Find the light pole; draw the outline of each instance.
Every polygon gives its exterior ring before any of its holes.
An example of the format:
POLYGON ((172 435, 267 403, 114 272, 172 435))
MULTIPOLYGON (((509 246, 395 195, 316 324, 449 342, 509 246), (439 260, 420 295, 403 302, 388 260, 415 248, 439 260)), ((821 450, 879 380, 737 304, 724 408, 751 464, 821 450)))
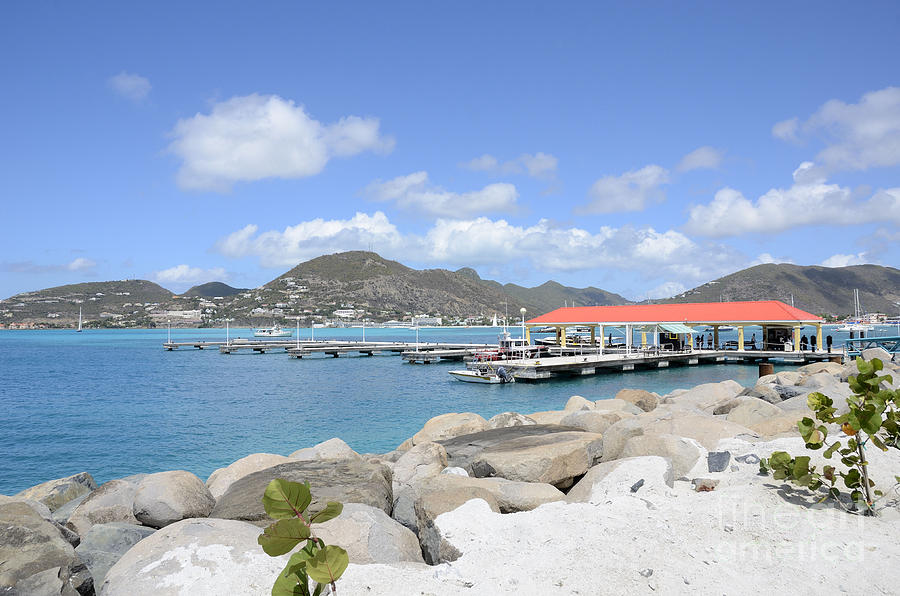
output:
POLYGON ((171 323, 169 319, 167 319, 167 343, 171 343, 171 323))
POLYGON ((300 347, 300 321, 302 317, 300 316, 295 316, 293 317, 288 317, 296 320, 296 327, 297 337, 296 346, 299 351, 300 347))
POLYGON ((525 359, 526 353, 526 344, 525 337, 526 339, 525 318, 526 308, 522 307, 520 310, 522 327, 523 349, 523 359, 525 359))
POLYGON ((366 340, 365 333, 366 327, 366 323, 365 316, 363 316, 362 323, 362 341, 364 344, 366 340))
POLYGON ((419 350, 419 327, 417 322, 415 327, 416 331, 416 350, 414 351, 418 352, 419 350))
POLYGON ((228 318, 223 319, 226 323, 226 345, 230 345, 230 334, 229 323, 234 319, 228 318))

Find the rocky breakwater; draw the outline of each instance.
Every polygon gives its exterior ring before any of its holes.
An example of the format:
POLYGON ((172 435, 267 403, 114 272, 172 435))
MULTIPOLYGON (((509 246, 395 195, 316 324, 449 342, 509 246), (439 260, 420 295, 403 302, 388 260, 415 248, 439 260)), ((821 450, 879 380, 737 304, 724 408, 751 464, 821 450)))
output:
MULTIPOLYGON (((634 388, 604 400, 573 396, 561 409, 528 414, 505 412, 488 420, 474 413, 447 413, 431 420, 392 453, 359 455, 338 438, 285 455, 252 454, 214 472, 205 483, 184 471, 126 477, 96 487, 86 474, 51 482, 0 500, 0 585, 18 594, 267 594, 288 557, 268 558, 255 541, 268 520, 260 498, 273 477, 311 483, 314 512, 331 499, 345 503, 343 515, 320 526, 319 536, 348 550, 351 563, 338 585, 341 594, 702 593, 756 594, 762 592, 893 592, 893 571, 900 563, 898 494, 889 493, 879 518, 856 517, 819 495, 758 474, 759 460, 778 450, 803 453, 795 422, 806 414, 805 397, 814 390, 828 394, 845 410, 853 367, 822 362, 763 378, 751 389, 726 380, 660 395, 634 388)), ((885 489, 900 472, 900 452, 871 450, 870 474, 885 489)), ((894 374, 893 388, 900 386, 900 368, 888 362, 883 373, 894 374)), ((823 464, 821 453, 813 453, 813 463, 823 464)))

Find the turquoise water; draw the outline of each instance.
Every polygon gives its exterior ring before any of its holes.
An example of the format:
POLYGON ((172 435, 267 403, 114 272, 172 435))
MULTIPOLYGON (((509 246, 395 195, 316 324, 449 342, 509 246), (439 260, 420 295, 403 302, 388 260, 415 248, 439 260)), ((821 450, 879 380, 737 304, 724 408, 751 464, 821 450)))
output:
MULTIPOLYGON (((213 470, 253 452, 288 453, 338 435, 359 452, 386 452, 416 432, 430 418, 441 413, 471 411, 487 417, 506 411, 528 412, 562 408, 570 395, 579 394, 591 399, 610 398, 622 387, 638 387, 663 394, 675 389, 732 378, 745 385, 752 385, 758 373, 755 365, 714 365, 607 374, 547 382, 506 385, 476 385, 455 381, 446 373, 460 363, 408 365, 397 356, 288 358, 284 353, 222 355, 216 350, 181 349, 170 353, 162 349, 167 330, 19 331, 0 331, 0 494, 11 494, 43 481, 88 470, 100 482, 134 473, 186 469, 205 479, 213 470)), ((422 329, 421 341, 496 342, 495 329, 422 329)), ((174 341, 224 340, 224 330, 183 329, 171 331, 174 341)), ((415 341, 414 330, 366 329, 367 340, 415 341)), ((359 329, 316 330, 316 339, 360 339, 359 329)), ((232 336, 250 337, 249 330, 232 330, 232 336)))

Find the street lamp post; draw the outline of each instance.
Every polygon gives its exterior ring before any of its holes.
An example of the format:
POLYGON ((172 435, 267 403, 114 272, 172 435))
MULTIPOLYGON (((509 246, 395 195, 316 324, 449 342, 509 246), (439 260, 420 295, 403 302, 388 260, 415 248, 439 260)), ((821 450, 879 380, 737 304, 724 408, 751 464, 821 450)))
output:
POLYGON ((296 330, 297 334, 296 343, 296 347, 299 351, 300 347, 300 321, 302 317, 298 315, 293 317, 288 317, 296 320, 296 330))
POLYGON ((525 326, 525 318, 526 308, 522 307, 520 309, 522 329, 523 347, 523 359, 525 359, 526 353, 526 344, 525 337, 526 339, 525 326))
POLYGON ((230 332, 229 323, 235 319, 227 318, 223 319, 226 323, 226 345, 230 345, 230 332))
POLYGON ((167 319, 167 343, 171 343, 171 323, 169 319, 167 319))

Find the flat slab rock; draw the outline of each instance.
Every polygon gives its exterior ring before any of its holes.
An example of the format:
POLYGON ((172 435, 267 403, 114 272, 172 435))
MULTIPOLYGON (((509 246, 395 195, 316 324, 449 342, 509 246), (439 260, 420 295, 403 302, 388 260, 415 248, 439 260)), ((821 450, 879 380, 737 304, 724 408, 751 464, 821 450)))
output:
POLYGON ((473 477, 501 477, 514 481, 547 483, 563 488, 570 485, 573 478, 579 476, 599 460, 602 450, 602 438, 600 434, 591 433, 572 427, 539 424, 533 425, 492 429, 439 442, 447 450, 449 466, 463 468, 473 477))
POLYGON ((314 513, 323 508, 327 501, 338 501, 342 503, 362 503, 381 509, 390 516, 392 509, 391 473, 387 466, 358 460, 335 460, 331 461, 298 461, 281 464, 248 475, 234 482, 219 499, 209 517, 249 521, 264 526, 272 521, 265 513, 261 499, 269 482, 276 478, 297 482, 309 482, 313 499, 309 510, 314 513))

